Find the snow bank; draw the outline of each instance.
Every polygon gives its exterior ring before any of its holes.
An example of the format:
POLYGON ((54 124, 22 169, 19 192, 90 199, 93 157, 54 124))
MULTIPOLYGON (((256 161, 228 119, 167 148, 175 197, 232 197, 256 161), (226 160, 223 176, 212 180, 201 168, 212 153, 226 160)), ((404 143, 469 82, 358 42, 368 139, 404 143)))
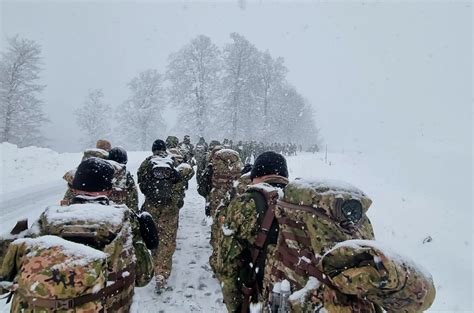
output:
POLYGON ((51 182, 55 180, 59 183, 65 172, 75 167, 79 164, 82 157, 82 153, 58 153, 50 149, 31 146, 32 147, 19 148, 15 145, 8 143, 0 143, 0 152, 1 159, 0 168, 1 177, 0 186, 0 194, 8 193, 51 182))

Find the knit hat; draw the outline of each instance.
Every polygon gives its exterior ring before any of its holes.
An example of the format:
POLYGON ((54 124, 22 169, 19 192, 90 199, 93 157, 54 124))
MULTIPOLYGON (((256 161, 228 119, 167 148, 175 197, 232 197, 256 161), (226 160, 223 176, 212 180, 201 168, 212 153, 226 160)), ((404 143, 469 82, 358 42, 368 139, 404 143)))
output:
POLYGON ((166 151, 167 147, 166 148, 166 143, 162 140, 158 139, 154 141, 152 147, 152 152, 159 151, 166 151))
POLYGON ((72 184, 72 188, 77 190, 89 192, 100 192, 107 191, 112 189, 112 181, 114 174, 114 170, 111 164, 104 160, 94 157, 88 159, 81 162, 76 171, 72 184))
POLYGON ((125 164, 128 162, 128 158, 126 150, 120 147, 115 147, 109 151, 109 159, 119 163, 121 164, 125 164))
POLYGON ((277 175, 282 176, 288 178, 288 172, 286 160, 282 155, 272 151, 268 151, 259 155, 255 161, 250 175, 251 179, 268 175, 277 175))

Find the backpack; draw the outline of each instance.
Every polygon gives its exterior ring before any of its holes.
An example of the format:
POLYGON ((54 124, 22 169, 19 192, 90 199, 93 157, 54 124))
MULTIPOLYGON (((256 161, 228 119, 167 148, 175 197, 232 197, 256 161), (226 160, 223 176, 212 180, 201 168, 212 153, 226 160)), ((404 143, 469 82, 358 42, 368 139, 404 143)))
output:
MULTIPOLYGON (((275 208, 275 215, 279 225, 278 244, 269 252, 265 269, 264 298, 268 300, 268 305, 274 310, 303 312, 324 309, 328 311, 378 312, 383 301, 375 301, 362 292, 360 283, 364 276, 373 278, 374 272, 380 270, 375 263, 373 267, 364 267, 364 258, 373 262, 376 258, 367 256, 368 249, 361 249, 359 254, 342 249, 352 256, 353 263, 343 262, 340 254, 335 253, 336 257, 327 258, 326 267, 321 267, 322 261, 338 244, 354 239, 360 239, 373 242, 374 235, 370 221, 365 214, 372 202, 365 193, 350 184, 332 180, 310 180, 296 179, 284 188, 284 197, 277 202, 275 208), (334 279, 336 272, 333 266, 339 266, 337 273, 347 270, 346 274, 341 275, 339 285, 334 279), (280 293, 278 289, 284 284, 288 286, 288 294, 280 293), (343 292, 344 283, 352 288, 346 288, 350 292, 343 292)), ((380 295, 383 288, 378 287, 371 289, 380 295)), ((393 290, 383 295, 388 296, 393 290)), ((397 311, 404 311, 399 307, 397 311)))
POLYGON ((179 174, 174 167, 173 160, 170 158, 157 156, 153 156, 148 160, 143 178, 140 184, 140 188, 145 197, 154 203, 166 205, 172 203, 173 187, 179 180, 179 174))
POLYGON ((97 148, 92 148, 94 149, 87 149, 84 151, 82 161, 83 161, 92 157, 95 157, 103 159, 108 159, 109 153, 105 150, 97 148))
POLYGON ((18 278, 18 286, 12 306, 12 310, 23 308, 33 311, 42 309, 49 310, 81 310, 121 312, 127 312, 131 304, 136 276, 135 264, 136 260, 130 212, 125 206, 104 205, 97 203, 86 203, 67 206, 50 206, 42 214, 39 221, 40 233, 45 235, 32 239, 19 239, 13 242, 5 257, 8 263, 13 254, 23 253, 29 257, 21 259, 21 268, 18 278))
POLYGON ((229 149, 214 149, 210 155, 211 171, 210 180, 211 184, 208 195, 209 195, 209 202, 210 216, 214 218, 217 212, 228 205, 231 199, 232 190, 234 186, 234 182, 239 179, 241 168, 240 157, 236 151, 229 149))

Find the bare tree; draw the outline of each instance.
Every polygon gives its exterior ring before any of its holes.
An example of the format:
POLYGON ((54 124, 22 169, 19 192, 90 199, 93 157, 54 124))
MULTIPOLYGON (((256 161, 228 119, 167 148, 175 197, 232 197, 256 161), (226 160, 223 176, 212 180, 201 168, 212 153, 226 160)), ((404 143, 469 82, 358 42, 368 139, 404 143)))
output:
POLYGON ((1 141, 13 143, 19 146, 38 145, 44 143, 44 138, 40 130, 43 123, 47 121, 42 109, 43 102, 38 98, 45 86, 37 83, 39 79, 41 56, 41 49, 40 45, 33 41, 16 36, 7 39, 8 45, 6 50, 2 54, 0 65, 0 133, 1 141))
POLYGON ((276 59, 273 59, 269 52, 267 51, 261 54, 258 70, 258 75, 259 79, 256 88, 256 94, 260 100, 260 107, 262 111, 263 119, 263 129, 264 131, 262 137, 267 137, 266 131, 270 126, 269 124, 270 120, 271 100, 273 98, 273 93, 281 87, 285 82, 285 78, 288 71, 284 64, 284 59, 280 57, 276 59))
POLYGON ((171 103, 176 104, 180 111, 180 123, 186 132, 198 132, 199 135, 205 136, 210 135, 212 116, 213 110, 219 97, 219 73, 221 66, 220 52, 217 46, 212 43, 209 37, 201 35, 192 40, 179 51, 170 55, 167 71, 167 78, 170 82, 169 94, 171 103))
POLYGON ((150 69, 140 73, 128 83, 131 93, 130 97, 117 109, 118 127, 117 133, 121 135, 119 139, 125 147, 126 146, 131 149, 137 149, 148 150, 152 143, 161 133, 166 127, 162 117, 162 113, 165 106, 164 97, 164 91, 162 85, 163 79, 156 69, 150 69))
POLYGON ((224 48, 224 67, 223 88, 224 104, 223 115, 224 125, 230 126, 228 133, 231 139, 244 138, 248 136, 253 130, 250 123, 253 121, 252 114, 255 114, 256 105, 253 90, 258 78, 256 70, 259 64, 259 53, 255 46, 244 37, 236 33, 231 33, 230 36, 233 41, 224 48))
POLYGON ((83 132, 83 137, 80 139, 84 147, 93 147, 97 139, 105 139, 110 138, 111 132, 110 121, 113 113, 110 106, 104 102, 104 95, 102 89, 97 89, 93 90, 90 90, 84 102, 83 106, 75 110, 77 124, 83 132))

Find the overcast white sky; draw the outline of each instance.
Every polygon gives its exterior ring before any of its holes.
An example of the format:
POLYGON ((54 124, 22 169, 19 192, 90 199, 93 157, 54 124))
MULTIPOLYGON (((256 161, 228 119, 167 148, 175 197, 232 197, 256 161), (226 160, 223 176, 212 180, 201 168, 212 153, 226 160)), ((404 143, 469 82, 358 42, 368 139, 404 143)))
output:
POLYGON ((177 50, 198 34, 208 35, 219 47, 229 41, 229 32, 240 32, 260 49, 269 49, 273 56, 284 56, 289 72, 288 79, 315 106, 317 123, 330 150, 364 150, 389 146, 406 149, 417 147, 422 140, 445 146, 454 145, 469 150, 472 145, 472 7, 469 1, 359 3, 342 0, 336 3, 278 2, 263 1, 247 1, 244 10, 234 2, 130 2, 114 3, 106 1, 75 2, 21 1, 1 1, 2 46, 6 37, 17 34, 37 41, 43 46, 44 68, 42 82, 47 85, 43 95, 45 109, 52 122, 44 129, 53 148, 60 151, 79 151, 78 132, 72 112, 83 100, 89 88, 103 88, 108 103, 116 105, 128 97, 126 83, 140 71, 151 68, 164 72, 169 54, 177 50))

